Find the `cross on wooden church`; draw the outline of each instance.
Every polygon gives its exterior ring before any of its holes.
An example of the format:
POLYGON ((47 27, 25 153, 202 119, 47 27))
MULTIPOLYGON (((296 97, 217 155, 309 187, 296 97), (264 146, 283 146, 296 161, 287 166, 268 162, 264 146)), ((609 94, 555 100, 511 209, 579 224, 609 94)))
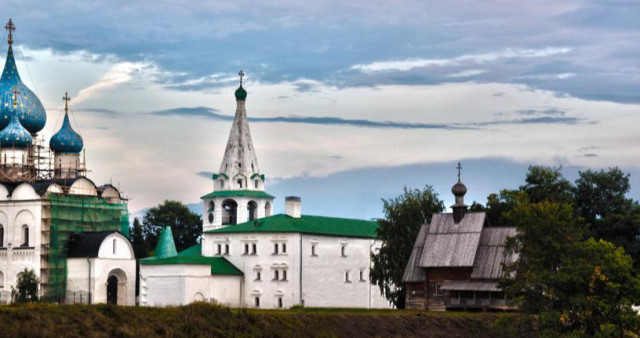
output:
POLYGON ((243 82, 243 78, 245 74, 242 70, 237 74, 240 76, 240 84, 241 86, 243 82))
POLYGON ((12 44, 13 40, 13 33, 16 29, 14 23, 13 25, 12 19, 9 19, 8 23, 5 26, 5 28, 8 32, 8 43, 11 44, 12 44))
POLYGON ((458 182, 462 181, 461 180, 461 171, 462 167, 460 162, 459 162, 456 168, 457 168, 458 172, 458 182))

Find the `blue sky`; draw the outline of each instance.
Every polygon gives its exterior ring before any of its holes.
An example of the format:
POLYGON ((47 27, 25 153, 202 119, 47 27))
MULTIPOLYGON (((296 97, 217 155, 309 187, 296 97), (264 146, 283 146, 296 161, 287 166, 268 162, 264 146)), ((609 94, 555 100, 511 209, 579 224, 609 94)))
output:
MULTIPOLYGON (((201 1, 5 1, 3 15, 14 19, 18 67, 25 82, 35 91, 47 108, 49 121, 43 134, 46 139, 59 127, 63 92, 71 94, 74 125, 84 136, 92 179, 117 183, 131 199, 130 211, 141 210, 169 198, 192 203, 211 189, 211 183, 200 173, 218 171, 235 106, 233 94, 240 68, 247 74, 248 112, 261 170, 267 175, 267 190, 278 197, 277 212, 285 194, 302 196, 304 213, 364 218, 381 217, 381 199, 398 195, 404 188, 432 184, 445 200, 452 201, 449 188, 455 181, 455 162, 464 162, 463 178, 469 189, 468 199, 483 201, 488 193, 521 184, 528 164, 562 165, 571 179, 581 170, 617 166, 632 174, 632 183, 639 172, 640 72, 640 4, 635 1, 546 1, 524 2, 494 1, 317 1, 219 2, 201 1)), ((631 196, 640 197, 636 187, 631 196)))

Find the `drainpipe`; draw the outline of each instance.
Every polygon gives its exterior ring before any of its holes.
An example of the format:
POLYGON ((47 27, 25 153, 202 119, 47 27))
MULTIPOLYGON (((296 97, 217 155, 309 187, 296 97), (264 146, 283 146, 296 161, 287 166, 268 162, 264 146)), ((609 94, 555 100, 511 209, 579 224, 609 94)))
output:
POLYGON ((302 295, 303 289, 302 282, 303 282, 302 278, 303 274, 302 272, 303 268, 303 260, 302 262, 303 256, 302 240, 303 234, 301 233, 298 235, 300 236, 299 257, 300 264, 299 273, 299 302, 300 306, 303 306, 303 293, 302 295))
MULTIPOLYGON (((372 285, 370 280, 370 276, 367 277, 368 283, 368 309, 371 309, 371 291, 372 285)), ((375 240, 372 240, 369 250, 369 272, 370 272, 372 267, 371 256, 372 248, 374 244, 375 246, 375 240)))
POLYGON ((90 257, 87 256, 87 260, 89 268, 88 271, 88 304, 91 304, 91 266, 90 257))

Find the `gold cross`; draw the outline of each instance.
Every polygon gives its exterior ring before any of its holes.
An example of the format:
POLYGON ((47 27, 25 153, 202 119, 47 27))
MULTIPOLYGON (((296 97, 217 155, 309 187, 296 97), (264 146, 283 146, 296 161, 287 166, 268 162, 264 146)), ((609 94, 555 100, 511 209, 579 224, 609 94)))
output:
POLYGON ((64 95, 63 99, 65 102, 65 114, 69 113, 68 112, 68 102, 69 102, 71 98, 69 97, 67 92, 65 92, 65 97, 64 95))
POLYGON ((11 45, 13 41, 13 33, 16 29, 14 23, 13 25, 12 19, 9 19, 8 23, 5 26, 5 28, 8 32, 8 43, 11 45))

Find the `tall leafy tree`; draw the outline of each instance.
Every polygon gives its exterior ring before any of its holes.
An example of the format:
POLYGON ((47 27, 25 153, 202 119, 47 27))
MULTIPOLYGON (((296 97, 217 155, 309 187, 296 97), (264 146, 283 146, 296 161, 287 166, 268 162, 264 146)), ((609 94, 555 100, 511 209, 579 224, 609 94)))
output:
POLYGON ((18 273, 15 287, 12 287, 12 296, 13 302, 20 303, 26 303, 37 302, 39 299, 38 288, 39 290, 39 280, 35 273, 33 269, 29 269, 25 268, 24 270, 18 273))
POLYGON ((151 249, 156 247, 160 233, 165 226, 171 226, 177 250, 181 251, 191 246, 196 244, 202 232, 202 221, 199 215, 192 212, 182 203, 177 201, 166 200, 159 205, 148 210, 143 218, 143 234, 151 249))
POLYGON ((146 240, 143 233, 143 228, 137 217, 135 217, 133 223, 132 228, 130 232, 131 236, 131 241, 134 251, 136 258, 139 259, 147 257, 150 250, 149 244, 146 240))
POLYGON ((562 167, 534 166, 530 166, 525 181, 525 185, 521 186, 520 190, 524 192, 528 195, 530 201, 535 203, 546 200, 564 203, 571 203, 573 200, 573 186, 570 181, 564 178, 561 172, 562 167))
POLYGON ((432 214, 444 211, 444 205, 432 187, 427 185, 423 190, 404 188, 403 194, 390 200, 383 200, 383 209, 385 218, 379 220, 378 237, 384 241, 380 250, 372 255, 373 267, 370 274, 373 283, 377 284, 388 300, 398 308, 405 308, 405 289, 402 279, 405 268, 410 256, 416 238, 422 224, 430 223, 432 214))

